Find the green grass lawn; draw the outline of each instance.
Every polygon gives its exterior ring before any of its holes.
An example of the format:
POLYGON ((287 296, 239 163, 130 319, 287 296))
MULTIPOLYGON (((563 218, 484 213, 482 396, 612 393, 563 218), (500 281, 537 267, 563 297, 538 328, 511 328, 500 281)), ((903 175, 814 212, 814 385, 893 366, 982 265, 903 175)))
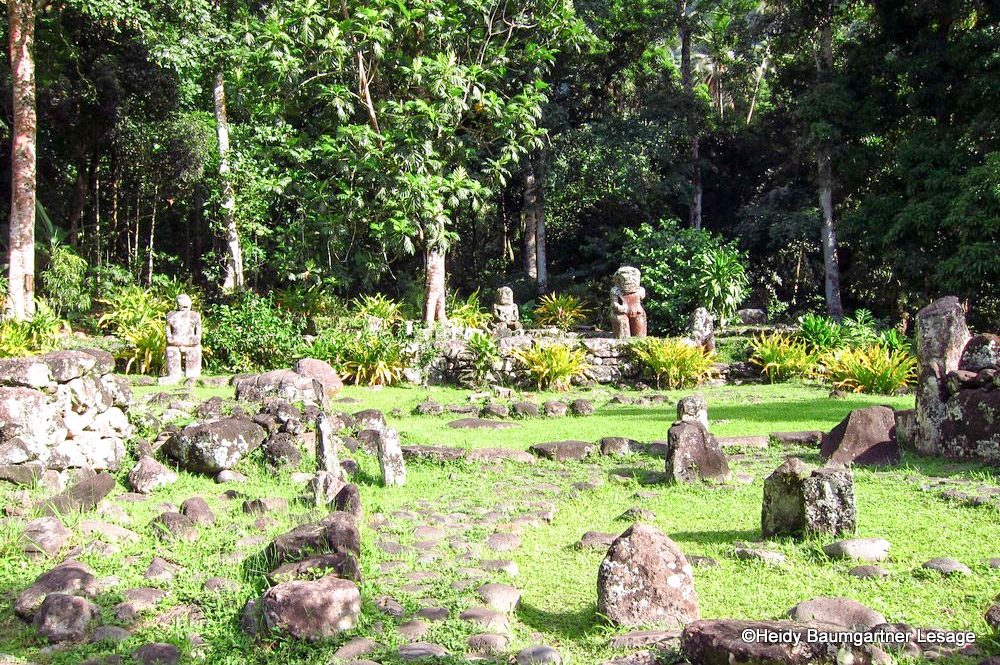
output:
MULTIPOLYGON (((260 594, 267 584, 251 562, 264 545, 236 541, 255 536, 270 538, 290 528, 308 506, 297 504, 261 530, 236 502, 219 498, 226 487, 184 472, 177 484, 157 490, 146 502, 118 503, 130 515, 130 527, 143 537, 140 543, 122 545, 120 554, 79 556, 102 576, 118 576, 117 582, 99 601, 109 624, 121 589, 154 585, 170 592, 160 606, 141 617, 132 639, 120 645, 86 645, 47 654, 31 629, 13 616, 9 603, 0 607, 0 651, 41 663, 77 663, 94 654, 125 653, 148 641, 171 641, 208 663, 327 664, 339 644, 355 634, 370 637, 387 646, 370 657, 384 664, 395 663, 394 647, 402 643, 393 620, 376 611, 372 599, 387 592, 413 613, 425 598, 452 610, 449 620, 432 623, 427 639, 445 646, 463 663, 466 636, 476 632, 457 617, 463 608, 478 604, 473 586, 463 592, 452 588, 459 567, 476 565, 477 559, 463 560, 445 545, 437 562, 416 564, 417 552, 392 557, 374 546, 376 541, 394 537, 406 546, 418 521, 391 515, 399 510, 477 515, 498 507, 511 517, 547 506, 558 509, 551 524, 523 527, 521 549, 500 555, 481 550, 481 558, 509 558, 519 565, 517 578, 494 572, 491 579, 515 584, 522 592, 522 607, 511 617, 511 652, 541 642, 558 648, 571 664, 597 663, 616 654, 606 647, 609 636, 627 631, 608 627, 596 613, 596 572, 604 552, 578 550, 575 545, 586 530, 621 532, 630 524, 615 518, 634 505, 655 511, 654 523, 690 554, 715 557, 719 566, 694 570, 702 617, 778 618, 799 601, 818 596, 850 596, 883 613, 890 621, 976 631, 984 652, 1000 652, 982 617, 1000 589, 1000 574, 981 560, 1000 556, 1000 515, 995 507, 963 507, 940 498, 939 478, 968 479, 977 484, 998 484, 995 476, 971 465, 957 465, 907 456, 904 466, 883 472, 856 470, 860 537, 886 537, 891 543, 888 578, 878 581, 849 578, 850 563, 829 561, 820 549, 828 540, 777 540, 772 546, 789 557, 786 566, 770 567, 729 558, 733 541, 759 538, 762 479, 792 453, 819 464, 817 451, 772 445, 767 451, 743 451, 731 465, 754 476, 753 484, 724 486, 667 486, 662 483, 663 459, 644 455, 563 463, 540 461, 536 465, 410 462, 405 488, 381 488, 377 461, 359 453, 359 482, 367 518, 383 512, 394 524, 385 531, 363 528, 364 611, 361 625, 343 640, 314 645, 252 640, 239 631, 238 622, 245 601, 260 594), (204 496, 218 516, 218 526, 200 528, 202 538, 190 545, 157 542, 147 524, 168 502, 177 505, 190 496, 204 496), (920 563, 937 556, 955 557, 973 568, 972 576, 944 578, 919 571, 920 563), (162 626, 141 625, 173 605, 197 606, 204 618, 192 624, 182 620, 162 626), (150 582, 141 575, 154 554, 184 566, 172 582, 150 582), (426 589, 410 594, 400 590, 404 573, 429 569, 443 574, 426 589), (200 590, 204 578, 223 575, 241 583, 238 589, 213 595, 200 590), (380 562, 401 559, 407 563, 389 573, 380 572, 380 562), (636 499, 638 490, 659 492, 656 498, 636 499), (190 644, 188 633, 199 633, 205 645, 190 644), (251 557, 249 565, 232 556, 235 551, 251 557), (575 490, 573 484, 587 482, 595 487, 575 490)), ((381 408, 407 444, 523 448, 546 441, 624 436, 641 441, 664 439, 675 416, 674 402, 649 406, 605 405, 613 391, 581 392, 599 406, 595 416, 520 421, 521 427, 502 431, 456 430, 445 425, 457 415, 415 416, 412 408, 429 397, 443 404, 468 403, 468 393, 457 389, 404 387, 376 390, 348 386, 342 395, 362 401, 344 409, 381 408)), ((767 434, 775 430, 830 429, 852 409, 873 404, 910 407, 913 398, 860 396, 834 401, 823 388, 786 384, 705 389, 713 432, 720 436, 767 434)), ((13 519, 0 525, 0 592, 9 600, 53 563, 26 561, 15 546, 22 523, 13 519)), ((249 497, 295 497, 302 491, 286 471, 275 475, 252 457, 237 467, 252 480, 235 488, 249 497)), ((480 543, 493 529, 475 523, 461 535, 466 542, 480 543)), ((227 389, 197 389, 197 398, 232 394, 227 389)), ((0 504, 10 506, 15 496, 5 491, 0 504)), ((537 394, 538 404, 554 395, 537 394)), ((81 517, 68 517, 71 530, 81 517)), ((300 470, 312 469, 308 458, 300 470)))

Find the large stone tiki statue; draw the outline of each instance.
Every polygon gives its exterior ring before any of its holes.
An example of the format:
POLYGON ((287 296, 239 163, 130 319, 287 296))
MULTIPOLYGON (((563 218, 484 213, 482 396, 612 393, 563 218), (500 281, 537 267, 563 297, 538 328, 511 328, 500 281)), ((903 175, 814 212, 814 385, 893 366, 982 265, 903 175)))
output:
POLYGON ((613 284, 610 294, 611 300, 612 330, 616 338, 647 337, 647 317, 641 301, 645 298, 645 289, 640 286, 641 272, 636 268, 628 266, 623 266, 613 276, 613 284))
POLYGON ((504 286, 497 290, 495 297, 495 301, 492 307, 492 313, 494 320, 494 329, 505 329, 511 331, 516 331, 522 329, 522 325, 520 321, 520 314, 518 305, 514 303, 512 288, 504 286))
POLYGON ((160 379, 160 384, 169 385, 178 383, 184 378, 198 378, 201 374, 202 351, 201 347, 202 325, 200 313, 191 310, 192 302, 188 295, 182 294, 177 297, 178 310, 168 313, 166 320, 166 349, 165 354, 166 376, 160 379))

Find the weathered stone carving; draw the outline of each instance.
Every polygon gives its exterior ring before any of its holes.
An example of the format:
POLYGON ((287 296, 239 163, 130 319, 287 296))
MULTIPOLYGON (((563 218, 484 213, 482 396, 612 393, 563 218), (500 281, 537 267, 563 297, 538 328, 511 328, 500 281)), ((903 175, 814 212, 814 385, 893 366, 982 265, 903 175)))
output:
POLYGON ((612 330, 616 338, 647 337, 647 320, 646 313, 642 305, 642 301, 645 297, 645 289, 640 285, 641 273, 637 268, 623 265, 614 275, 612 288, 610 292, 611 300, 612 330))
POLYGON ((178 383, 184 378, 197 378, 201 376, 202 351, 201 346, 202 329, 201 314, 193 311, 191 298, 184 293, 177 296, 178 309, 168 314, 166 320, 166 347, 165 358, 166 376, 160 379, 160 384, 169 385, 178 383))
POLYGON ((701 347, 707 351, 715 351, 715 345, 714 324, 712 314, 704 307, 699 307, 692 313, 689 326, 690 330, 689 337, 696 345, 701 347))
POLYGON ((498 289, 495 296, 495 301, 492 307, 492 314, 494 319, 493 326, 495 330, 520 331, 523 327, 520 320, 520 314, 518 305, 514 303, 513 294, 513 290, 509 287, 504 286, 498 289))

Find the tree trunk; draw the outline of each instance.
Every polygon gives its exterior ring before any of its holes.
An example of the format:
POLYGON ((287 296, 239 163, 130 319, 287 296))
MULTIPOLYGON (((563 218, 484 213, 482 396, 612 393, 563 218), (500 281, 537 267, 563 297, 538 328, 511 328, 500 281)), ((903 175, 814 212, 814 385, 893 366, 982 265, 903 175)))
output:
POLYGON ((446 252, 437 246, 430 246, 425 249, 425 263, 426 275, 424 313, 424 321, 428 326, 436 322, 447 323, 446 310, 446 292, 445 279, 446 275, 445 260, 446 252))
POLYGON ((11 167, 12 188, 9 221, 8 294, 5 305, 5 315, 19 321, 34 315, 34 274, 36 183, 37 164, 36 153, 36 134, 37 130, 35 65, 33 57, 34 29, 35 25, 33 0, 8 0, 8 23, 12 86, 12 113, 13 117, 11 167))
MULTIPOLYGON (((690 223, 691 227, 697 229, 702 228, 702 178, 700 160, 700 148, 697 124, 692 117, 689 121, 689 167, 691 174, 690 223)), ((694 102, 691 57, 691 31, 688 25, 686 0, 681 0, 679 5, 680 11, 680 23, 679 34, 681 45, 681 77, 682 85, 689 99, 694 102)))
POLYGON ((538 259, 537 236, 538 224, 537 220, 538 206, 538 185, 533 162, 529 161, 526 165, 523 177, 523 194, 521 212, 524 235, 524 246, 523 255, 525 272, 530 279, 538 280, 538 259))
POLYGON ((547 290, 547 253, 545 207, 544 167, 545 154, 543 150, 536 163, 535 172, 535 195, 533 203, 535 209, 536 245, 537 293, 542 296, 547 290))
POLYGON ((77 248, 79 236, 82 227, 89 184, 89 177, 90 167, 88 159, 80 158, 77 164, 77 172, 70 204, 68 237, 69 243, 73 248, 77 248))
POLYGON ((221 204, 225 228, 227 250, 225 278, 222 287, 224 292, 240 291, 244 286, 244 275, 243 258, 235 212, 235 194, 231 183, 229 159, 230 146, 223 71, 219 69, 215 75, 213 89, 214 106, 220 157, 219 173, 222 190, 222 200, 221 204))
POLYGON ((154 271, 154 254, 158 192, 158 185, 154 185, 153 192, 153 196, 149 236, 147 259, 147 271, 146 280, 147 286, 152 286, 152 282, 154 271))
MULTIPOLYGON (((821 230, 821 241, 824 259, 825 277, 825 291, 828 315, 838 321, 843 318, 843 307, 841 302, 837 236, 834 217, 833 200, 833 182, 831 149, 825 138, 817 150, 817 163, 819 203, 822 217, 821 230)), ((832 6, 831 13, 820 29, 820 40, 817 67, 820 79, 833 68, 832 34, 832 6)))

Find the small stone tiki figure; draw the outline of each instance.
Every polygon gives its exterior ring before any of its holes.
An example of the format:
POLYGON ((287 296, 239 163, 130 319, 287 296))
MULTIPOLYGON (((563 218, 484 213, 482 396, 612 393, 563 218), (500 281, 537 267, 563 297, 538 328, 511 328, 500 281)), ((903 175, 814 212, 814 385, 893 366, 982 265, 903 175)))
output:
POLYGON ((645 297, 645 289, 640 286, 641 273, 636 267, 624 266, 617 271, 613 278, 613 285, 610 292, 611 300, 612 328, 615 338, 647 337, 647 317, 641 302, 645 297))
POLYGON ((201 315, 191 309, 192 305, 191 298, 184 293, 177 297, 178 310, 168 313, 166 320, 166 349, 165 354, 166 376, 160 379, 160 383, 166 385, 179 383, 184 377, 197 379, 201 374, 202 351, 201 346, 202 328, 201 315))
POLYGON ((495 330, 500 330, 517 331, 522 329, 518 304, 514 303, 512 288, 504 286, 497 290, 492 310, 494 321, 493 325, 495 330))

